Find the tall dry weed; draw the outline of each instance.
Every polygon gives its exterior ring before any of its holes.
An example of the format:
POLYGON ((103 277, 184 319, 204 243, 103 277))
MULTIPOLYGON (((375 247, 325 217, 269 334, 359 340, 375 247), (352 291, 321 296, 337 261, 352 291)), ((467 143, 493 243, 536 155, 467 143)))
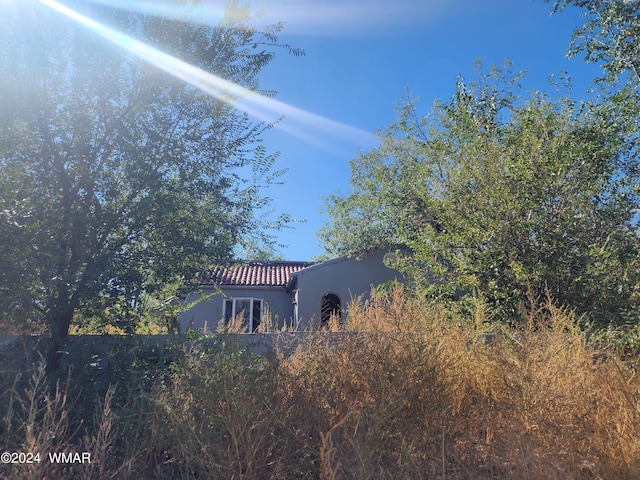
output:
POLYGON ((638 383, 596 338, 582 331, 572 313, 557 307, 550 301, 531 313, 531 321, 523 328, 490 328, 485 305, 479 298, 456 311, 409 298, 400 286, 388 292, 373 295, 371 301, 352 304, 342 333, 313 335, 304 346, 282 363, 285 391, 281 398, 302 409, 292 421, 307 424, 306 438, 310 448, 320 451, 330 438, 332 465, 339 465, 344 478, 635 478, 638 474, 640 434, 638 419, 638 383))
POLYGON ((17 453, 16 461, 4 462, 0 465, 0 477, 4 479, 64 478, 85 479, 105 478, 110 459, 108 453, 112 441, 111 428, 111 399, 114 393, 111 388, 107 394, 103 410, 97 414, 95 427, 97 435, 93 437, 80 438, 79 433, 83 426, 83 420, 71 417, 77 398, 72 398, 70 388, 71 371, 65 382, 58 380, 52 385, 46 375, 46 364, 40 361, 36 366, 26 384, 21 384, 21 375, 17 375, 12 387, 7 393, 5 413, 3 419, 3 433, 2 452, 17 453), (52 460, 58 454, 90 453, 94 460, 85 463, 63 462, 52 460))
POLYGON ((50 470, 2 469, 2 478, 110 478, 143 480, 160 478, 309 479, 640 479, 640 384, 634 370, 638 358, 621 360, 603 336, 581 329, 575 315, 547 300, 526 313, 528 321, 518 327, 494 324, 487 303, 472 297, 460 305, 447 307, 411 297, 400 285, 385 291, 374 292, 370 300, 352 302, 345 321, 333 324, 333 331, 308 332, 297 338, 281 332, 283 341, 299 342, 261 357, 244 351, 231 335, 209 344, 187 341, 167 360, 126 388, 109 389, 97 408, 94 421, 79 436, 68 386, 51 389, 37 369, 30 382, 16 381, 7 385, 1 399, 4 409, 1 437, 6 448, 86 448, 94 452, 95 464, 50 470))
POLYGON ((170 377, 163 382, 157 384, 150 395, 145 427, 151 440, 141 445, 140 439, 145 437, 144 431, 136 435, 138 442, 136 447, 145 451, 139 464, 138 478, 151 471, 160 478, 221 478, 252 479, 271 478, 278 467, 278 460, 274 452, 276 420, 270 410, 274 395, 270 392, 269 365, 266 359, 242 351, 237 345, 220 343, 209 347, 199 346, 189 349, 182 362, 173 366, 170 377))

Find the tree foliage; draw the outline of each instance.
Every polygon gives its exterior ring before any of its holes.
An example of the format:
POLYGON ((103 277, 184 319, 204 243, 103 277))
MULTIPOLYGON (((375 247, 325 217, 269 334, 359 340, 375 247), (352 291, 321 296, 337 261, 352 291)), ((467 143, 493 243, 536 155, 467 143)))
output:
POLYGON ((601 63, 606 73, 604 79, 610 81, 625 80, 632 84, 636 90, 640 87, 640 3, 634 0, 554 0, 553 12, 559 11, 570 5, 586 10, 585 21, 583 25, 575 31, 568 52, 570 57, 582 52, 587 62, 601 63))
POLYGON ((380 244, 409 246, 414 254, 405 261, 405 269, 422 293, 432 297, 453 299, 465 292, 480 291, 504 318, 516 318, 527 300, 548 295, 599 322, 620 321, 637 300, 640 277, 639 243, 634 216, 639 206, 638 161, 629 137, 636 125, 620 113, 621 106, 614 103, 578 103, 558 92, 558 99, 537 91, 523 96, 518 87, 519 75, 512 75, 507 67, 494 70, 470 85, 459 79, 455 95, 449 102, 436 103, 430 115, 419 117, 415 100, 410 98, 398 107, 396 123, 379 132, 380 146, 352 160, 352 192, 345 197, 334 195, 327 202, 332 221, 321 233, 326 249, 340 255, 380 244))
MULTIPOLYGON (((260 187, 277 179, 283 171, 270 172, 276 157, 261 146, 261 133, 270 126, 253 122, 246 113, 165 73, 134 55, 125 53, 91 31, 37 2, 11 3, 1 5, 0 36, 0 195, 0 286, 2 311, 22 320, 43 319, 55 339, 65 337, 71 320, 102 315, 119 322, 125 331, 131 331, 139 299, 181 279, 188 281, 203 263, 223 260, 247 237, 265 234, 266 221, 254 214, 268 202, 260 187)), ((225 18, 217 25, 196 24, 100 6, 92 2, 76 1, 69 5, 89 17, 245 88, 260 92, 258 74, 281 48, 297 55, 303 53, 276 41, 282 24, 256 29, 249 9, 233 2, 228 5, 225 18)), ((283 216, 269 225, 277 227, 288 219, 283 216)), ((183 2, 185 10, 193 3, 183 2)))

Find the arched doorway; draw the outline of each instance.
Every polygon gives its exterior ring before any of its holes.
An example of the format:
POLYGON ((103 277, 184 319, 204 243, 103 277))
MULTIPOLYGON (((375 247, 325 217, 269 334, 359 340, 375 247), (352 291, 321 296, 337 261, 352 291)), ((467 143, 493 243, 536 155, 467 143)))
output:
POLYGON ((340 298, 336 294, 332 293, 327 293, 322 297, 321 304, 321 328, 327 328, 329 325, 330 319, 335 316, 339 321, 341 318, 341 309, 340 298))

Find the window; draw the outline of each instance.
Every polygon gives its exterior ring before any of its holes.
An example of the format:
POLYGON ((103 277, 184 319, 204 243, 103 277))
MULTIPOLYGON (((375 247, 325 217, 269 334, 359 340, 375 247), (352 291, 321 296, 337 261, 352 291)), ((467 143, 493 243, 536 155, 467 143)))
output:
POLYGON ((339 322, 341 318, 341 309, 340 298, 336 294, 332 293, 327 293, 322 297, 321 304, 321 328, 327 328, 329 325, 332 318, 334 318, 339 322))
POLYGON ((258 330, 263 313, 263 300, 256 298, 229 298, 224 301, 223 315, 225 327, 231 324, 235 320, 242 323, 238 327, 237 331, 245 331, 254 332, 258 330))

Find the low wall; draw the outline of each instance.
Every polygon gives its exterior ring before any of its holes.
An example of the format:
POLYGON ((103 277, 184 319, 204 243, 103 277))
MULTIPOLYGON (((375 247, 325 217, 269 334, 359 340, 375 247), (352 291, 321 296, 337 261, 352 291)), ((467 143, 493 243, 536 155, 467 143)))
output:
MULTIPOLYGON (((70 335, 66 340, 62 352, 61 369, 73 368, 76 374, 85 374, 91 378, 104 377, 117 382, 118 376, 134 371, 142 372, 149 367, 168 366, 176 356, 185 350, 210 347, 210 351, 216 354, 239 351, 263 356, 290 355, 299 347, 318 336, 329 336, 330 343, 351 335, 360 335, 364 333, 330 332, 305 332, 292 332, 243 334, 217 334, 201 337, 193 337, 185 334, 171 335, 70 335)), ((0 377, 14 376, 34 369, 40 362, 44 361, 44 354, 47 350, 48 336, 26 336, 8 335, 0 337, 0 377)), ((365 333, 365 334, 390 336, 407 335, 400 333, 383 333, 365 333)), ((484 342, 490 344, 493 340, 493 335, 485 335, 484 342)))
MULTIPOLYGON (((125 368, 126 363, 137 354, 155 363, 169 363, 176 351, 176 347, 193 348, 200 346, 217 346, 223 351, 241 350, 248 353, 260 355, 274 355, 279 352, 285 355, 292 353, 311 334, 307 332, 288 332, 286 333, 220 334, 195 338, 183 334, 171 335, 70 335, 62 348, 62 366, 97 372, 125 368)), ((29 336, 5 335, 0 337, 0 374, 14 374, 31 369, 43 361, 48 341, 48 336, 29 336)))

